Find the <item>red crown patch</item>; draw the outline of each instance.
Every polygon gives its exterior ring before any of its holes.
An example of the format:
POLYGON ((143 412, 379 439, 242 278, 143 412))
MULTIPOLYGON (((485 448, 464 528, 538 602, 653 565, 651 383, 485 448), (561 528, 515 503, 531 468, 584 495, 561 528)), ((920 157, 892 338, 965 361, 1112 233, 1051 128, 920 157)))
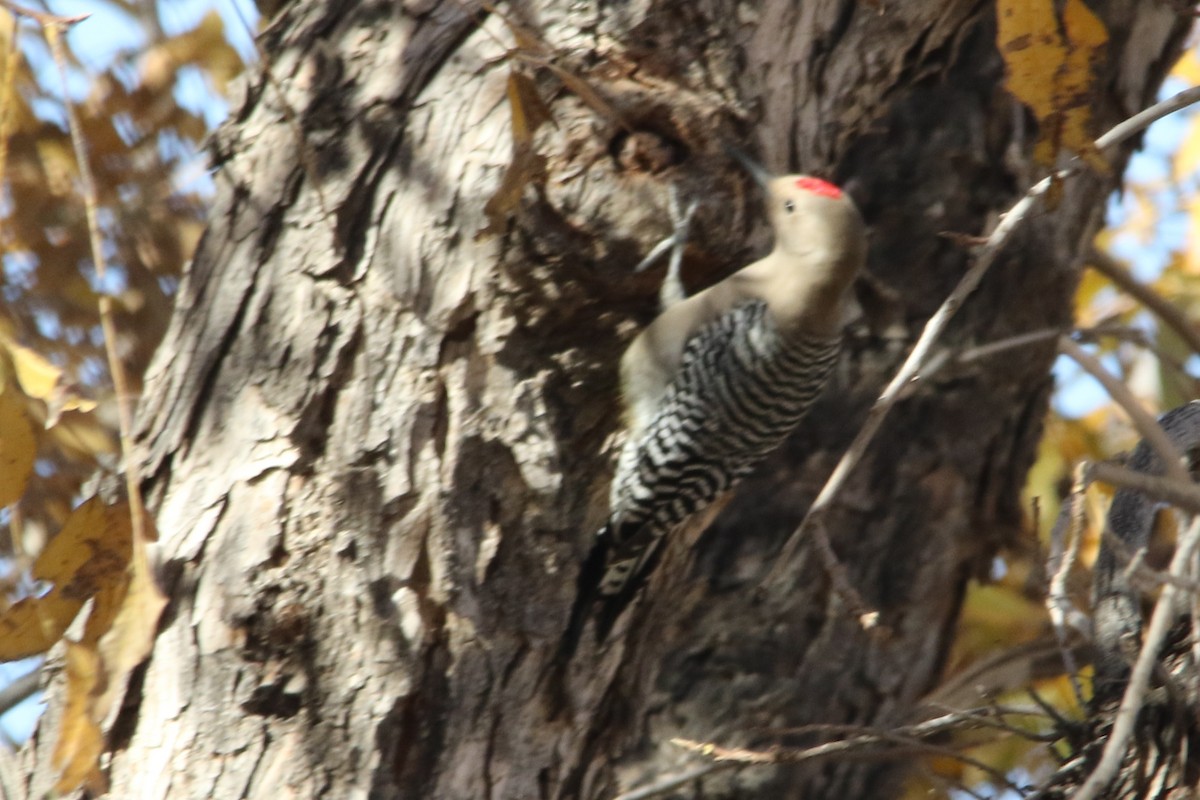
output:
POLYGON ((842 195, 842 191, 836 186, 828 182, 818 178, 810 177, 802 177, 796 180, 796 185, 799 189, 813 193, 819 196, 827 197, 833 199, 839 199, 842 195))

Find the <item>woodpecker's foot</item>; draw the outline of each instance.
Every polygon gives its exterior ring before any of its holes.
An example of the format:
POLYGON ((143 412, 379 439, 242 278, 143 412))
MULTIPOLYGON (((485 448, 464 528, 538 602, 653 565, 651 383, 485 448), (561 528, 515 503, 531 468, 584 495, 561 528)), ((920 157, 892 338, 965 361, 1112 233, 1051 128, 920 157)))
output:
POLYGON ((668 208, 674 228, 673 233, 654 247, 651 251, 634 269, 635 274, 641 272, 653 265, 670 249, 671 255, 667 274, 660 292, 660 304, 664 309, 678 302, 686 297, 680 275, 683 251, 686 244, 690 223, 699 205, 698 201, 691 202, 685 210, 681 208, 678 190, 674 184, 669 184, 668 189, 668 208))

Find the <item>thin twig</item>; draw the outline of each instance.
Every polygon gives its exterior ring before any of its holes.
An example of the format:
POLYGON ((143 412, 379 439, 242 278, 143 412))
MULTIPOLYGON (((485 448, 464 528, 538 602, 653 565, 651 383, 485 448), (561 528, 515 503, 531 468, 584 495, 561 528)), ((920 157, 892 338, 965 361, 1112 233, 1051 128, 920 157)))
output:
MULTIPOLYGON (((1020 224, 1051 185, 1052 179, 1060 180, 1072 175, 1083 167, 1076 165, 1037 182, 999 222, 980 249, 974 263, 928 322, 909 356, 871 408, 860 430, 826 482, 802 523, 790 536, 765 581, 768 586, 779 578, 778 573, 787 568, 810 525, 808 520, 830 506, 880 428, 884 419, 898 400, 902 389, 917 376, 935 342, 939 339, 957 310, 978 285, 1020 224)), ((1096 141, 1096 148, 1105 150, 1137 134, 1154 121, 1200 100, 1200 87, 1193 87, 1155 105, 1116 125, 1096 141)))
POLYGON ((1193 352, 1200 353, 1200 332, 1175 305, 1168 301, 1151 288, 1140 282, 1120 263, 1111 255, 1097 248, 1093 248, 1088 257, 1088 265, 1091 266, 1151 311, 1172 329, 1186 342, 1193 352))
MULTIPOLYGON (((895 729, 889 733, 897 735, 920 736, 931 736, 950 730, 974 728, 983 728, 1027 736, 1037 741, 1056 741, 1060 736, 1051 738, 1031 734, 1028 730, 1003 721, 1006 717, 1015 716, 1023 718, 1045 716, 1044 710, 1015 706, 989 705, 963 710, 937 704, 930 704, 924 707, 945 711, 943 715, 912 726, 895 729)), ((761 731, 778 736, 811 736, 816 734, 865 736, 878 735, 880 729, 861 725, 826 723, 817 723, 788 728, 772 728, 761 731)))
POLYGON ((920 380, 911 382, 901 390, 900 398, 907 398, 923 382, 929 380, 949 364, 965 365, 1016 349, 1030 346, 1056 339, 1067 331, 1061 327, 1053 327, 1016 335, 954 352, 949 349, 943 349, 931 355, 921 369, 920 380))
POLYGON ((707 756, 718 762, 732 762, 740 764, 794 764, 818 758, 849 753, 879 745, 900 745, 879 753, 881 757, 896 758, 912 752, 950 757, 972 766, 990 775, 995 782, 1013 790, 1018 789, 1002 771, 948 747, 925 742, 920 739, 940 732, 960 728, 966 723, 977 724, 975 711, 950 714, 921 723, 890 730, 882 730, 803 748, 772 747, 765 750, 723 747, 710 742, 702 742, 681 738, 671 739, 673 744, 707 756))
MULTIPOLYGON (((1064 333, 1064 329, 1060 327, 1054 327, 1037 330, 987 343, 963 351, 954 359, 960 363, 968 363, 993 356, 1014 349, 1042 343, 1056 339, 1064 333)), ((927 377, 927 373, 923 373, 922 378, 927 377)))
POLYGON ((1181 454, 1154 418, 1142 408, 1140 403, 1127 386, 1110 373, 1098 360, 1068 337, 1061 337, 1058 348, 1102 384, 1107 393, 1128 415, 1137 430, 1163 463, 1163 469, 1168 477, 1182 484, 1191 483, 1191 477, 1183 465, 1181 454))
POLYGON ((36 693, 40 687, 40 670, 35 670, 19 677, 4 686, 0 691, 0 717, 11 709, 36 693))
POLYGON ((1086 754, 1081 754, 1063 764, 1053 773, 1042 782, 1041 786, 1032 793, 1026 796, 1023 800, 1040 800, 1049 795, 1052 790, 1078 769, 1086 760, 1086 754))
POLYGON ((52 26, 69 26, 87 19, 92 15, 90 13, 68 16, 61 16, 23 6, 9 0, 0 0, 0 6, 6 8, 15 15, 23 16, 35 21, 44 28, 48 28, 52 26))
POLYGON ((816 515, 810 524, 811 536, 817 556, 832 583, 835 594, 846 603, 850 614, 859 620, 861 627, 865 630, 886 638, 892 634, 889 627, 879 625, 880 613, 869 604, 857 590, 850 579, 848 572, 835 553, 825 525, 823 515, 816 515))
POLYGON ((738 765, 730 763, 709 762, 678 773, 667 775, 652 782, 615 796, 614 800, 642 800, 663 794, 705 776, 722 769, 728 769, 738 765))
MULTIPOLYGON (((1157 666, 1159 652, 1175 620, 1177 606, 1182 598, 1183 590, 1168 582, 1164 587, 1155 606, 1139 653, 1114 720, 1114 724, 1096 768, 1074 795, 1072 800, 1093 800, 1110 784, 1120 767, 1130 738, 1133 734, 1137 717, 1143 707, 1150 676, 1157 666)), ((1168 571, 1171 575, 1183 577, 1200 544, 1200 516, 1195 516, 1179 542, 1168 571)))

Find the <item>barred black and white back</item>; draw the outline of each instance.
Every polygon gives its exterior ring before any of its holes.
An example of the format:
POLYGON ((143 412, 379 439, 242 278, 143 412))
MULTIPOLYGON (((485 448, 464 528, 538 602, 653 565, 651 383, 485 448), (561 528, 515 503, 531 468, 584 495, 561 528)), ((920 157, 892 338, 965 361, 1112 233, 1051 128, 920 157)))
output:
POLYGON ((609 523, 600 535, 608 540, 605 572, 600 584, 601 595, 621 594, 642 572, 665 534, 746 476, 795 429, 827 381, 838 357, 840 337, 784 336, 764 301, 754 300, 735 307, 705 326, 687 342, 679 371, 650 422, 627 441, 621 453, 611 492, 609 523))

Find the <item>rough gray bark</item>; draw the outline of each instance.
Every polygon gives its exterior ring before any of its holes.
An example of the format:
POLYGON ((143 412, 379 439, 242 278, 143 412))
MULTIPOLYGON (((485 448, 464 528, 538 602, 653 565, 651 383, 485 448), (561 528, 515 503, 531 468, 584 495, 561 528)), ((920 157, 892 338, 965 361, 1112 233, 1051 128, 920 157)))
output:
MULTIPOLYGON (((941 232, 982 233, 1031 180, 1032 123, 1003 89, 990 4, 963 0, 894 3, 658 0, 611 5, 539 0, 505 10, 559 50, 557 65, 585 80, 621 117, 608 120, 543 69, 537 83, 556 121, 538 132, 548 172, 500 236, 473 238, 512 151, 503 48, 452 0, 391 3, 303 0, 283 8, 260 47, 273 80, 258 76, 220 138, 220 196, 147 387, 140 418, 145 484, 160 527, 163 577, 171 600, 153 656, 134 684, 114 732, 113 797, 598 798, 684 763, 672 735, 753 744, 754 730, 813 722, 884 724, 905 721, 938 678, 966 584, 1017 531, 1017 499, 1046 404, 1051 347, 942 372, 898 408, 828 520, 838 555, 893 637, 875 640, 858 628, 807 547, 783 573, 790 587, 763 600, 753 591, 855 429, 866 407, 964 267, 968 254, 941 232), (755 194, 721 150, 727 140, 756 148, 770 168, 819 172, 849 184, 873 230, 870 282, 838 378, 800 431, 689 548, 671 546, 646 593, 600 652, 586 642, 565 671, 552 666, 575 591, 575 573, 602 518, 616 430, 615 372, 622 346, 652 312, 656 276, 630 276, 629 269, 667 231, 666 183, 704 198, 685 269, 696 286, 745 263, 764 242, 755 194)), ((960 347, 1069 321, 1080 254, 1092 238, 1118 174, 1071 180, 1057 208, 1034 219, 959 317, 947 344, 960 347)), ((1168 3, 1116 0, 1093 4, 1113 35, 1094 105, 1101 129, 1148 104, 1189 23, 1168 3)), ((727 773, 704 782, 705 797, 876 798, 898 793, 905 766, 884 760, 727 773)))

